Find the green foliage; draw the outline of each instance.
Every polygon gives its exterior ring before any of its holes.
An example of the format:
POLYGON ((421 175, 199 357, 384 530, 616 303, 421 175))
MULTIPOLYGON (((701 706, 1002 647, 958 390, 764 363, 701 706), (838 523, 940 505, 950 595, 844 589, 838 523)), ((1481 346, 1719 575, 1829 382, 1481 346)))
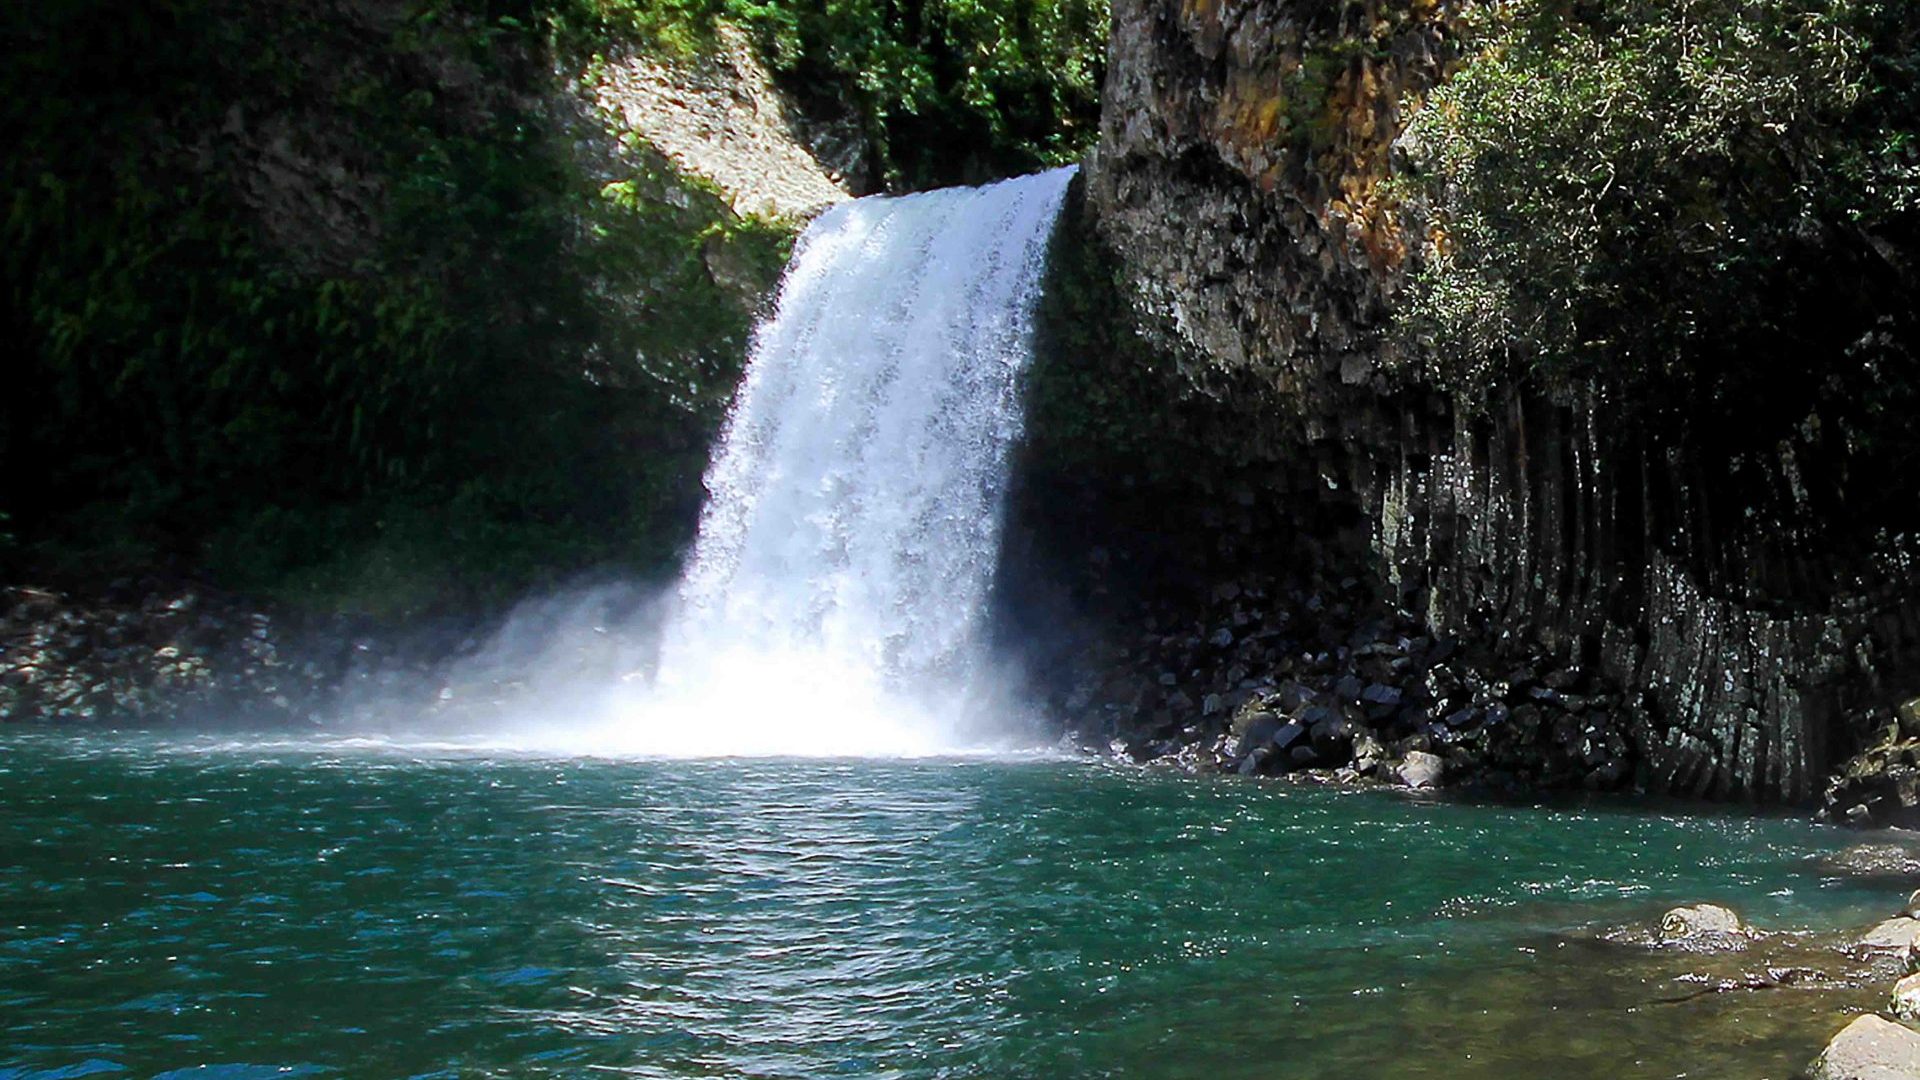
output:
POLYGON ((715 24, 727 21, 751 32, 769 63, 806 99, 833 113, 850 107, 871 147, 872 167, 882 184, 895 189, 979 181, 1069 162, 1085 151, 1095 136, 1109 18, 1108 0, 577 0, 562 22, 571 40, 587 47, 611 33, 636 37, 665 52, 694 53, 710 45, 715 24))
MULTIPOLYGON (((1682 408, 1741 406, 1782 397, 1790 382, 1839 357, 1891 311, 1904 311, 1912 281, 1886 253, 1913 250, 1920 196, 1915 77, 1920 48, 1906 4, 1879 0, 1518 0, 1482 9, 1468 36, 1468 58, 1455 77, 1432 95, 1408 133, 1419 171, 1401 190, 1411 204, 1430 207, 1431 249, 1404 306, 1403 327, 1445 382, 1474 387, 1535 371, 1552 381, 1585 381, 1653 389, 1644 398, 1682 408)), ((1775 404, 1804 416, 1805 396, 1775 404)))
POLYGON ((561 3, 421 0, 404 8, 237 0, 54 0, 7 10, 0 106, 13 149, 0 167, 9 198, 0 232, 5 324, 18 358, 0 412, 5 491, 27 557, 40 565, 98 574, 167 561, 213 570, 240 587, 284 588, 316 601, 374 597, 386 608, 483 599, 592 562, 661 565, 685 537, 696 511, 704 451, 745 350, 749 295, 771 283, 785 254, 785 230, 737 218, 715 194, 685 183, 640 146, 633 180, 605 188, 576 167, 567 132, 542 103, 561 3), (711 268, 724 262, 737 282, 723 286, 711 268))

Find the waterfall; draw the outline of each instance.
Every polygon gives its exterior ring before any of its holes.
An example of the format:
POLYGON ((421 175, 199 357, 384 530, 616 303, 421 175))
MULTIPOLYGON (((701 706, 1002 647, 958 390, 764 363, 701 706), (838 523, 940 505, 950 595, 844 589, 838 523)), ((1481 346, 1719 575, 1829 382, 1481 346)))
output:
POLYGON ((758 328, 742 387, 706 479, 708 501, 652 683, 630 694, 622 740, 662 753, 893 754, 953 750, 970 737, 968 710, 992 690, 978 638, 999 549, 1010 449, 1021 433, 1021 379, 1031 357, 1032 319, 1049 238, 1073 170, 1068 168, 980 187, 855 200, 826 211, 805 231, 789 266, 773 315, 758 328))

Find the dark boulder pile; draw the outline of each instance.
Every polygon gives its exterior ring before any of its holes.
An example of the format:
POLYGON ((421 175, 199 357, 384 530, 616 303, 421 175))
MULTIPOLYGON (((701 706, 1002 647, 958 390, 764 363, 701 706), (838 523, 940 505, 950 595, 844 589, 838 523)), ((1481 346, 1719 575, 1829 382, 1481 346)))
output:
POLYGON ((146 726, 180 722, 282 727, 318 723, 323 712, 352 688, 372 690, 427 679, 441 646, 422 633, 419 644, 402 646, 363 621, 344 617, 295 617, 190 583, 129 579, 83 597, 46 589, 15 587, 0 591, 0 722, 56 722, 146 726))
POLYGON ((1634 762, 1620 698, 1586 671, 1538 662, 1495 662, 1490 652, 1427 634, 1406 610, 1379 600, 1359 579, 1314 576, 1292 581, 1248 576, 1214 587, 1199 605, 1170 600, 1143 602, 1131 630, 1088 647, 1071 667, 1086 674, 1054 702, 1080 741, 1135 761, 1161 761, 1193 771, 1263 775, 1301 773, 1338 781, 1382 781, 1416 787, 1469 784, 1503 791, 1552 787, 1615 791, 1635 781, 1634 762))
POLYGON ((1819 820, 1863 826, 1896 825, 1910 827, 1920 824, 1920 697, 1903 703, 1889 715, 1879 711, 1869 716, 1866 726, 1875 733, 1866 747, 1836 769, 1824 792, 1819 820))

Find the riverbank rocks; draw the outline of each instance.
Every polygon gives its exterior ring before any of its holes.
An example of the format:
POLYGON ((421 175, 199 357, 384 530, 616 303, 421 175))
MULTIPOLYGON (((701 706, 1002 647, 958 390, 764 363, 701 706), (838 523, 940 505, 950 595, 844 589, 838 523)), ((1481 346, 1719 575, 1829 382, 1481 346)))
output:
POLYGON ((1428 789, 1440 786, 1444 773, 1444 762, 1436 755, 1421 751, 1410 751, 1397 768, 1399 778, 1406 786, 1416 789, 1428 789))
POLYGON ((1609 792, 1634 782, 1629 709, 1594 673, 1533 656, 1522 663, 1496 662, 1492 653, 1430 634, 1411 614, 1358 575, 1323 571, 1283 577, 1248 575, 1188 596, 1147 599, 1115 618, 1108 636, 1067 661, 1077 680, 1054 694, 1051 705, 1084 744, 1115 747, 1117 757, 1253 775, 1319 772, 1327 777, 1428 788, 1446 785, 1512 792, 1559 786, 1609 792))
POLYGON ((1862 723, 1877 733, 1866 748, 1842 764, 1826 784, 1818 817, 1821 821, 1859 826, 1920 826, 1920 698, 1902 703, 1890 717, 1884 712, 1869 714, 1862 723))
POLYGON ((86 597, 28 586, 0 590, 0 722, 87 723, 108 725, 237 724, 260 727, 309 726, 346 693, 364 691, 371 695, 432 684, 439 659, 457 652, 469 630, 452 626, 410 626, 404 638, 365 620, 333 615, 310 617, 255 604, 191 582, 127 578, 86 597))
POLYGON ((1804 1071, 1805 1080, 1913 1080, 1920 1077, 1920 1033, 1877 1016, 1859 1016, 1832 1039, 1823 1051, 1804 1071))

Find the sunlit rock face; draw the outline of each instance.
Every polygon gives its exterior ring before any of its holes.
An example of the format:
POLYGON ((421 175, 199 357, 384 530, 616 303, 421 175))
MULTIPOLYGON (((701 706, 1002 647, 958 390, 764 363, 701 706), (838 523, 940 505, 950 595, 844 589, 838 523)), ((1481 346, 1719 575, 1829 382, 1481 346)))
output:
MULTIPOLYGON (((1369 523, 1364 547, 1384 584, 1439 632, 1492 645, 1518 699, 1551 674, 1557 692, 1617 694, 1637 771, 1588 778, 1595 787, 1633 785, 1709 798, 1810 802, 1915 678, 1920 631, 1911 543, 1883 496, 1890 473, 1848 435, 1879 423, 1859 401, 1810 402, 1803 414, 1774 401, 1648 402, 1618 388, 1521 374, 1469 391, 1445 385, 1392 334, 1395 309, 1424 246, 1416 207, 1394 203, 1389 182, 1417 150, 1400 137, 1424 94, 1468 57, 1457 39, 1462 5, 1421 2, 1324 5, 1285 0, 1118 0, 1100 144, 1087 172, 1087 206, 1132 306, 1185 385, 1216 396, 1242 420, 1220 451, 1268 477, 1260 497, 1280 508, 1339 505, 1369 523)), ((1592 738, 1578 726, 1536 734, 1540 743, 1592 738)))

